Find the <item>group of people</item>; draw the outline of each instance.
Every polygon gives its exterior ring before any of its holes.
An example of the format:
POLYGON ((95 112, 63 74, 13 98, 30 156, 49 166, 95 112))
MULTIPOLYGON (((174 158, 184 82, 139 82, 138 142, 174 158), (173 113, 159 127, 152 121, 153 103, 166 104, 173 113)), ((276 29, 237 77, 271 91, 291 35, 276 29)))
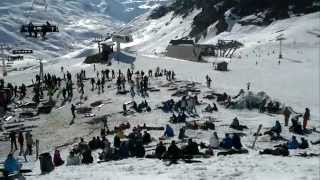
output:
POLYGON ((171 99, 162 103, 164 105, 161 107, 163 111, 168 112, 173 112, 175 111, 179 113, 180 114, 188 113, 189 114, 197 114, 196 105, 199 105, 200 103, 198 100, 198 96, 196 95, 192 96, 188 95, 189 96, 183 96, 180 101, 179 99, 176 103, 173 99, 171 99))
POLYGON ((18 140, 19 148, 19 154, 20 156, 23 155, 25 159, 25 161, 27 161, 26 156, 29 155, 29 156, 32 155, 33 151, 32 146, 33 148, 34 142, 32 135, 29 131, 25 133, 25 135, 24 136, 22 131, 18 132, 18 136, 17 133, 15 131, 11 131, 9 135, 11 147, 11 152, 18 150, 17 143, 18 140), (25 145, 25 149, 24 147, 25 145))
MULTIPOLYGON (((37 38, 38 37, 38 33, 41 33, 41 37, 43 38, 47 38, 46 37, 47 32, 57 32, 58 30, 56 26, 52 26, 48 21, 46 23, 41 25, 41 29, 37 29, 37 27, 31 22, 28 24, 27 29, 28 34, 29 32, 29 37, 33 37, 37 38)), ((23 25, 21 32, 25 31, 24 27, 23 25)))

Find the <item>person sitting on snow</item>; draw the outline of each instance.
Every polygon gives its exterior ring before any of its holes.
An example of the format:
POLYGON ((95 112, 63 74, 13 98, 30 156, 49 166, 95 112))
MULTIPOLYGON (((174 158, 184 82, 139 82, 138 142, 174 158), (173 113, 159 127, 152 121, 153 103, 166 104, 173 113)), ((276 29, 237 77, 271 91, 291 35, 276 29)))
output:
POLYGON ((233 145, 232 143, 232 139, 230 138, 229 134, 225 134, 225 138, 223 140, 220 144, 221 147, 225 149, 231 149, 233 145))
POLYGON ((164 136, 169 137, 174 137, 174 129, 173 131, 172 127, 169 126, 171 125, 167 124, 166 127, 164 134, 164 136))
POLYGON ((162 159, 163 156, 166 152, 166 147, 164 146, 162 141, 160 141, 155 150, 155 154, 158 159, 162 159))
POLYGON ((205 107, 204 112, 212 113, 213 111, 213 107, 209 104, 205 107))
POLYGON ((80 165, 80 157, 72 151, 70 151, 70 153, 67 159, 67 164, 65 165, 69 166, 76 165, 80 165))
POLYGON ((119 151, 119 155, 120 159, 124 159, 129 157, 129 145, 128 141, 122 141, 120 145, 119 151))
POLYGON ((55 150, 54 155, 53 162, 54 166, 57 166, 55 167, 60 166, 63 164, 64 164, 64 162, 61 157, 60 152, 59 150, 55 150))
POLYGON ((5 177, 6 177, 11 174, 17 174, 20 169, 20 167, 17 161, 14 157, 12 153, 8 154, 7 158, 4 163, 4 173, 5 177))
POLYGON ((146 131, 144 131, 144 134, 142 138, 143 138, 143 144, 149 144, 152 140, 151 139, 151 135, 146 131))
POLYGON ((195 155, 199 154, 198 144, 192 141, 191 137, 188 141, 187 147, 186 145, 183 149, 183 154, 186 155, 195 155))
POLYGON ((234 135, 233 133, 232 141, 232 145, 235 149, 240 150, 242 147, 241 140, 239 135, 235 133, 234 135))
POLYGON ((165 155, 165 159, 168 159, 172 161, 173 162, 175 162, 182 157, 182 153, 180 149, 181 148, 178 148, 175 142, 176 141, 172 141, 169 147, 168 146, 168 150, 166 154, 165 155))
POLYGON ((213 132, 213 133, 210 138, 209 141, 209 146, 214 149, 218 149, 219 147, 219 138, 217 134, 217 132, 213 132))
POLYGON ((143 145, 143 143, 138 141, 137 143, 136 141, 135 152, 135 156, 139 158, 143 158, 145 155, 145 149, 143 145))
POLYGON ((218 109, 217 106, 214 102, 213 105, 213 111, 216 111, 217 113, 218 109))
POLYGON ((177 119, 178 124, 179 123, 183 123, 186 122, 186 116, 184 112, 180 113, 179 112, 177 119))
POLYGON ((300 149, 304 149, 309 148, 309 144, 307 140, 303 137, 301 137, 301 144, 300 142, 299 147, 300 149))
POLYGON ((82 163, 85 164, 89 164, 93 163, 93 158, 91 152, 91 150, 89 149, 85 151, 82 153, 83 158, 82 159, 82 163))
POLYGON ((183 128, 180 128, 178 138, 181 140, 185 138, 187 138, 187 136, 185 134, 185 127, 181 127, 183 128))
POLYGON ((244 125, 240 125, 239 121, 237 117, 236 116, 233 120, 233 121, 230 126, 230 128, 231 128, 242 131, 244 129, 248 129, 248 127, 244 125))
POLYGON ((301 123, 299 121, 299 117, 301 117, 301 115, 298 115, 292 118, 291 119, 292 125, 289 129, 289 131, 293 132, 297 134, 303 135, 304 134, 301 123))
POLYGON ((270 130, 265 132, 264 134, 267 134, 271 136, 271 140, 277 140, 280 136, 280 132, 281 134, 282 129, 281 125, 279 121, 276 121, 275 126, 273 126, 270 130), (276 135, 276 136, 274 135, 275 133, 276 135))
POLYGON ((296 138, 296 136, 292 136, 292 139, 288 141, 287 146, 288 144, 288 149, 297 149, 299 146, 299 144, 296 138))
POLYGON ((83 138, 82 139, 81 137, 80 142, 78 145, 79 151, 82 153, 87 150, 89 149, 89 147, 87 143, 85 142, 83 138))

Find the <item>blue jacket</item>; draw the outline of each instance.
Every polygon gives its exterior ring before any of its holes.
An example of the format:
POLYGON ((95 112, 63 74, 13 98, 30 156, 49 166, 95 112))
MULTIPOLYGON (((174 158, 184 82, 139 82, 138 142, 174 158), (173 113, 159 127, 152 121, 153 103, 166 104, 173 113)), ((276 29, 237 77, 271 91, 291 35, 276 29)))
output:
POLYGON ((288 143, 288 149, 298 149, 299 145, 297 141, 298 140, 290 140, 288 143))
POLYGON ((173 129, 169 126, 167 126, 165 131, 164 136, 170 137, 174 137, 174 133, 173 129))
POLYGON ((229 138, 224 138, 223 141, 223 145, 222 143, 223 148, 228 149, 232 148, 233 144, 232 140, 229 136, 229 138))
POLYGON ((6 172, 8 173, 12 173, 18 171, 19 171, 19 167, 18 163, 15 158, 11 157, 8 157, 5 161, 4 167, 6 172))

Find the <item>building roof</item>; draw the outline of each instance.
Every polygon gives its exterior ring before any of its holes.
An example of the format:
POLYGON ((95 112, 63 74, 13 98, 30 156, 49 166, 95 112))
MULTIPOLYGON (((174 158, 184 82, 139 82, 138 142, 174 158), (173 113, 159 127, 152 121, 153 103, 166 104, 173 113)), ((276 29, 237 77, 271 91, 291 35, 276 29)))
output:
POLYGON ((194 45, 194 41, 192 40, 185 40, 179 39, 181 40, 171 40, 169 43, 173 45, 188 44, 194 45))

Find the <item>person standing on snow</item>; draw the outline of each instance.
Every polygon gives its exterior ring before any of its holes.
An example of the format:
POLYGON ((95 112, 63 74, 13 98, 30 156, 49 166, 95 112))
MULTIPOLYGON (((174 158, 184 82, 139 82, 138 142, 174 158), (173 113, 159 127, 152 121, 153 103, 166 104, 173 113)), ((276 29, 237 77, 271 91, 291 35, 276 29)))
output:
POLYGON ((73 118, 74 120, 76 116, 75 113, 76 108, 74 104, 71 105, 71 110, 73 118))
POLYGON ((285 126, 288 126, 289 119, 291 114, 291 112, 288 107, 285 107, 285 109, 283 113, 285 122, 285 126))
POLYGON ((307 124, 310 119, 310 112, 309 108, 306 108, 305 111, 303 118, 303 130, 306 130, 307 124))

